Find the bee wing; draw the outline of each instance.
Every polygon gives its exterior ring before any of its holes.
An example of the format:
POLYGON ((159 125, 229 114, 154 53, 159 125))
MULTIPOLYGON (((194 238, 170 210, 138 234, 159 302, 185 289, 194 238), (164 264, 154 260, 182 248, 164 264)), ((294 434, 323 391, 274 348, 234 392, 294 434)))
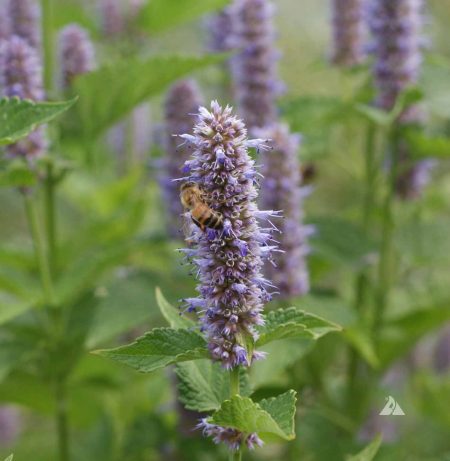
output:
POLYGON ((187 212, 182 214, 182 228, 183 234, 187 243, 192 239, 194 232, 195 231, 197 227, 192 220, 191 213, 187 212))

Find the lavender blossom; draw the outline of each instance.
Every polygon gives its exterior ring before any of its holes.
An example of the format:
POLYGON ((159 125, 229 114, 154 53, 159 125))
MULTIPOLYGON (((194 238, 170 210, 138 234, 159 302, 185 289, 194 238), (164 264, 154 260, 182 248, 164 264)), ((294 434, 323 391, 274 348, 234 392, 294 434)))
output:
POLYGON ((306 294, 309 290, 309 277, 305 259, 308 252, 307 238, 312 232, 312 227, 302 224, 303 215, 302 206, 303 199, 308 192, 307 188, 300 186, 302 181, 299 162, 297 156, 300 144, 300 135, 290 134, 288 126, 277 124, 265 129, 255 130, 255 134, 259 137, 271 140, 273 150, 263 154, 262 158, 263 168, 262 173, 265 178, 262 182, 261 201, 263 208, 283 211, 284 218, 279 226, 281 233, 279 237, 279 246, 282 251, 274 256, 274 264, 267 264, 265 274, 275 285, 279 289, 281 297, 286 298, 306 294))
POLYGON ((334 64, 344 67, 352 67, 362 63, 365 57, 364 49, 365 33, 363 10, 363 0, 332 0, 333 20, 332 24, 333 30, 333 44, 331 60, 334 64))
POLYGON ((237 429, 227 428, 208 423, 207 418, 202 418, 196 428, 202 430, 203 435, 212 437, 215 444, 225 443, 231 450, 236 451, 240 449, 245 444, 249 449, 253 449, 257 446, 261 447, 264 443, 258 436, 256 433, 245 434, 237 429))
POLYGON ((164 200, 168 208, 167 225, 169 235, 174 238, 180 237, 181 217, 183 210, 179 198, 179 185, 172 179, 179 178, 182 174, 181 169, 185 161, 189 158, 191 151, 186 143, 182 144, 177 136, 193 130, 194 124, 192 114, 197 113, 201 102, 199 91, 195 83, 190 80, 184 80, 173 85, 168 94, 165 105, 165 148, 166 154, 164 168, 164 177, 160 180, 163 192, 164 200))
MULTIPOLYGON (((16 97, 38 101, 43 99, 44 95, 42 77, 42 70, 39 58, 35 49, 30 46, 25 40, 17 36, 13 36, 8 40, 2 42, 0 46, 0 86, 4 96, 11 97, 16 97)), ((41 155, 45 151, 47 144, 44 133, 44 129, 41 127, 37 129, 26 138, 6 147, 6 154, 13 157, 18 156, 30 159, 41 155)))
POLYGON ((93 70, 95 66, 95 53, 93 45, 90 39, 89 34, 85 29, 76 24, 71 24, 66 26, 60 31, 59 38, 59 55, 61 70, 61 82, 63 88, 68 88, 75 77, 89 72, 93 70))
POLYGON ((17 409, 11 406, 0 406, 0 445, 3 447, 11 446, 15 441, 19 435, 21 431, 21 420, 20 415, 17 409))
POLYGON ((447 373, 450 368, 450 326, 446 326, 440 334, 439 338, 435 346, 434 355, 434 368, 437 372, 442 373, 447 373))
MULTIPOLYGON (((423 45, 422 27, 423 23, 423 0, 374 0, 370 14, 370 26, 373 36, 373 50, 375 57, 375 62, 373 72, 377 91, 376 104, 381 108, 388 111, 394 107, 400 93, 409 87, 416 84, 419 78, 422 60, 421 49, 423 45)), ((429 180, 432 162, 428 160, 418 162, 408 167, 410 156, 406 149, 406 146, 402 146, 399 158, 401 172, 397 181, 397 194, 404 199, 418 198, 429 180)), ((416 106, 410 106, 400 115, 399 124, 421 124, 423 120, 423 112, 416 106)))
POLYGON ((210 111, 203 107, 199 108, 199 117, 194 129, 194 135, 181 136, 194 147, 192 158, 185 163, 186 180, 194 182, 202 189, 211 208, 222 215, 224 225, 218 230, 207 228, 205 232, 196 227, 189 241, 191 245, 185 252, 198 269, 200 297, 185 300, 188 310, 198 310, 201 315, 202 330, 206 333, 208 344, 213 360, 220 361, 225 368, 230 369, 240 365, 248 366, 251 361, 262 357, 261 352, 248 356, 246 345, 257 338, 254 326, 264 324, 262 313, 264 303, 272 299, 266 288, 271 285, 261 274, 263 259, 269 257, 274 247, 271 243, 272 229, 260 229, 257 218, 266 218, 274 213, 259 211, 255 202, 257 195, 255 184, 257 174, 246 147, 257 145, 259 141, 247 141, 244 123, 232 115, 230 106, 223 109, 213 100, 210 111))
POLYGON ((6 6, 5 2, 2 0, 0 0, 0 41, 8 38, 10 34, 10 27, 9 18, 7 13, 6 6))
POLYGON ((126 21, 124 15, 122 2, 119 0, 100 0, 99 6, 101 26, 103 34, 108 37, 116 37, 122 34, 126 27, 126 21))
POLYGON ((277 114, 276 99, 280 92, 282 87, 276 75, 276 62, 278 58, 278 53, 273 46, 275 35, 272 20, 274 9, 273 4, 268 0, 237 0, 234 6, 236 47, 241 50, 232 61, 232 68, 238 103, 242 116, 249 128, 262 127, 272 124, 276 120, 277 114))
POLYGON ((417 83, 422 59, 421 54, 422 0, 372 0, 369 15, 370 21, 369 25, 373 36, 374 67, 373 71, 377 92, 376 105, 388 111, 393 108, 399 94, 408 87, 417 83))
POLYGON ((207 24, 210 39, 209 48, 211 52, 223 52, 230 51, 233 47, 233 13, 231 7, 227 7, 218 13, 209 18, 207 24))
POLYGON ((20 37, 26 41, 31 46, 39 50, 41 46, 41 15, 40 4, 38 0, 8 0, 7 7, 7 12, 10 25, 10 33, 20 37))

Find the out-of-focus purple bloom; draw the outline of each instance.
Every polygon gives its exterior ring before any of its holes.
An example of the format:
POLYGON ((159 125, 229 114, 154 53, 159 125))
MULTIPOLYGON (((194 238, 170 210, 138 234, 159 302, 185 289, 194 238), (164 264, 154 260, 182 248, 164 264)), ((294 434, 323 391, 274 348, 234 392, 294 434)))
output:
POLYGON ((185 142, 181 142, 178 136, 188 132, 192 132, 195 122, 193 114, 197 113, 201 102, 200 94, 196 84, 191 80, 183 80, 173 85, 168 93, 165 105, 165 134, 164 147, 166 154, 164 161, 164 175, 160 181, 164 197, 164 201, 167 205, 167 227, 169 235, 174 238, 180 237, 180 233, 183 209, 179 197, 179 183, 173 180, 183 176, 182 168, 186 160, 188 160, 191 153, 190 146, 185 142))
POLYGON ((233 34, 233 13, 231 7, 227 7, 218 13, 208 18, 207 25, 209 33, 209 39, 210 39, 208 48, 213 52, 225 52, 230 50, 234 47, 233 34))
POLYGON ((213 100, 210 111, 203 107, 199 109, 199 117, 194 129, 194 135, 181 136, 194 146, 193 158, 185 163, 186 180, 195 182, 204 192, 210 207, 222 215, 223 225, 221 229, 208 229, 204 232, 196 227, 190 239, 192 246, 185 255, 198 267, 199 284, 197 289, 201 296, 191 299, 188 307, 198 309, 201 314, 202 329, 206 334, 210 351, 213 359, 221 362, 224 367, 230 369, 239 365, 248 366, 257 356, 248 356, 246 345, 256 339, 255 325, 263 324, 263 305, 272 298, 266 288, 271 285, 261 274, 263 258, 268 257, 273 248, 272 229, 260 229, 256 218, 272 214, 259 211, 256 204, 257 192, 255 186, 257 174, 247 150, 247 132, 242 121, 233 116, 230 107, 223 109, 213 100))
MULTIPOLYGON (((16 97, 38 101, 44 98, 41 63, 37 51, 33 48, 23 39, 17 36, 13 36, 8 40, 3 41, 0 45, 0 87, 4 96, 11 97, 16 97)), ((47 141, 42 127, 36 130, 26 138, 6 147, 6 153, 10 156, 19 156, 29 158, 27 159, 35 158, 43 153, 47 146, 47 141)))
POLYGON ((2 0, 0 0, 0 41, 8 38, 10 34, 10 24, 5 2, 2 0))
POLYGON ((0 446, 5 447, 12 445, 15 441, 19 435, 21 431, 21 420, 19 412, 15 407, 9 406, 0 406, 0 446))
POLYGON ((392 110, 399 94, 409 86, 416 84, 419 76, 422 59, 421 53, 422 35, 422 12, 423 4, 422 0, 374 0, 370 3, 369 18, 369 24, 373 37, 372 51, 374 55, 374 66, 373 70, 377 95, 376 104, 386 110, 392 110))
POLYGON ((365 39, 364 6, 363 0, 332 0, 332 19, 333 39, 331 60, 334 64, 344 67, 351 67, 362 63, 365 57, 364 46, 365 39))
POLYGON ((76 24, 69 24, 60 31, 59 38, 59 55, 61 70, 61 81, 63 88, 69 87, 75 77, 92 71, 95 67, 95 53, 93 45, 90 39, 89 34, 84 28, 76 24))
POLYGON ((204 435, 211 437, 216 444, 225 443, 232 451, 238 451, 244 444, 250 449, 254 449, 256 446, 261 447, 265 443, 260 439, 256 433, 245 434, 233 428, 227 428, 208 423, 207 418, 203 418, 197 426, 197 429, 201 429, 204 435))
POLYGON ((286 298, 306 294, 309 290, 309 276, 306 264, 306 256, 309 250, 307 243, 307 238, 312 232, 312 227, 302 224, 303 215, 302 202, 309 189, 300 186, 302 181, 298 156, 300 141, 300 135, 291 134, 287 126, 280 124, 276 124, 269 127, 254 131, 258 137, 269 139, 273 150, 262 154, 262 175, 266 178, 262 181, 261 194, 261 204, 264 209, 282 210, 284 218, 278 225, 281 232, 278 238, 281 252, 274 254, 273 264, 266 264, 266 276, 273 282, 280 292, 281 297, 286 298))
POLYGON ((236 0, 233 13, 234 17, 236 48, 241 50, 231 61, 237 99, 240 112, 249 129, 267 126, 273 123, 277 117, 276 99, 282 90, 282 86, 276 75, 276 65, 279 55, 274 46, 275 34, 272 21, 274 10, 273 4, 268 0, 236 0))
MULTIPOLYGON (((432 172, 438 161, 434 159, 426 159, 414 163, 411 165, 406 167, 406 169, 399 174, 396 184, 396 191, 399 197, 406 200, 411 200, 420 198, 425 187, 429 184, 432 172)), ((403 163, 407 165, 408 159, 406 158, 403 163)), ((403 159, 400 159, 402 165, 403 159)))
POLYGON ((10 26, 10 33, 20 37, 26 41, 31 46, 39 50, 41 46, 41 17, 40 2, 37 0, 8 0, 7 5, 7 13, 10 26))
POLYGON ((121 0, 100 0, 99 5, 101 26, 103 34, 108 37, 116 37, 122 34, 126 27, 126 20, 124 15, 123 6, 121 0))
MULTIPOLYGON (((369 13, 370 25, 373 37, 374 68, 373 73, 377 91, 376 104, 383 109, 389 111, 394 107, 400 93, 407 88, 416 84, 419 78, 422 60, 421 48, 423 47, 423 0, 374 0, 369 13)), ((401 146, 401 151, 399 155, 400 172, 397 182, 397 192, 400 198, 411 199, 419 197, 429 180, 432 162, 427 160, 418 162, 407 168, 410 156, 405 146, 401 146)), ((398 120, 400 124, 421 124, 423 120, 423 113, 418 107, 413 105, 405 109, 398 120)))
POLYGON ((436 371, 443 373, 447 372, 450 368, 450 327, 446 327, 441 333, 437 343, 435 347, 434 354, 434 367, 436 371))

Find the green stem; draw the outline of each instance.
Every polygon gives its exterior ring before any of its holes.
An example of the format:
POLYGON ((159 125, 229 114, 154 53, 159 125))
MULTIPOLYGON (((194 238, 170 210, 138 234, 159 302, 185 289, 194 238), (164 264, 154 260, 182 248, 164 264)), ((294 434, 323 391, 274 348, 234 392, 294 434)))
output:
POLYGON ((53 87, 54 63, 54 43, 53 12, 54 14, 53 0, 41 0, 42 18, 43 47, 44 53, 44 80, 47 93, 51 94, 53 87))
POLYGON ((398 161, 397 155, 398 145, 398 134, 394 127, 388 137, 388 152, 391 164, 388 185, 388 189, 384 203, 382 213, 382 234, 380 250, 380 257, 378 269, 378 285, 375 314, 374 319, 374 330, 376 340, 382 325, 386 309, 389 302, 390 293, 392 285, 393 270, 393 240, 395 224, 393 212, 398 161))
POLYGON ((54 306, 54 294, 50 268, 46 253, 45 251, 43 239, 34 202, 30 195, 26 192, 23 192, 24 201, 27 218, 34 247, 44 294, 45 303, 50 306, 54 306))
MULTIPOLYGON (((365 233, 369 233, 372 222, 373 210, 375 202, 375 184, 377 171, 375 159, 376 148, 376 131, 373 124, 369 124, 366 135, 365 156, 364 154, 365 186, 362 214, 362 226, 365 233)), ((347 400, 349 404, 354 403, 358 400, 355 395, 356 392, 357 376, 360 365, 357 353, 354 348, 350 346, 349 350, 348 371, 348 398, 347 400)), ((358 272, 355 284, 355 310, 361 313, 365 307, 368 281, 366 268, 365 267, 358 272)))
POLYGON ((49 259, 50 270, 53 278, 55 274, 57 257, 56 233, 55 204, 55 184, 53 174, 53 167, 51 163, 48 163, 46 168, 45 193, 45 200, 47 244, 49 259))
MULTIPOLYGON (((240 390, 239 367, 234 367, 230 372, 230 397, 232 397, 239 394, 240 390)), ((242 457, 242 449, 240 448, 239 450, 230 452, 230 461, 241 461, 242 457)))
POLYGON ((230 397, 232 397, 235 395, 239 395, 240 390, 239 375, 239 367, 236 367, 230 371, 230 397))
POLYGON ((59 461, 70 461, 69 446, 69 438, 68 415, 67 392, 67 383, 65 378, 57 378, 55 385, 56 413, 56 423, 58 438, 59 461))

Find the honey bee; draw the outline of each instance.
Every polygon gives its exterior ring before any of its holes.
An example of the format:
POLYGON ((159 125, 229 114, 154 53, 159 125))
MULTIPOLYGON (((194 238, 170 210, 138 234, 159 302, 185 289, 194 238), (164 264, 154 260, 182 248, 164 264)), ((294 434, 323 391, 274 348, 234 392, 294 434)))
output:
POLYGON ((189 211, 193 222, 204 232, 206 228, 215 229, 219 229, 223 227, 223 218, 222 214, 210 208, 206 201, 205 194, 197 184, 193 182, 186 182, 181 186, 180 199, 184 208, 189 211))

